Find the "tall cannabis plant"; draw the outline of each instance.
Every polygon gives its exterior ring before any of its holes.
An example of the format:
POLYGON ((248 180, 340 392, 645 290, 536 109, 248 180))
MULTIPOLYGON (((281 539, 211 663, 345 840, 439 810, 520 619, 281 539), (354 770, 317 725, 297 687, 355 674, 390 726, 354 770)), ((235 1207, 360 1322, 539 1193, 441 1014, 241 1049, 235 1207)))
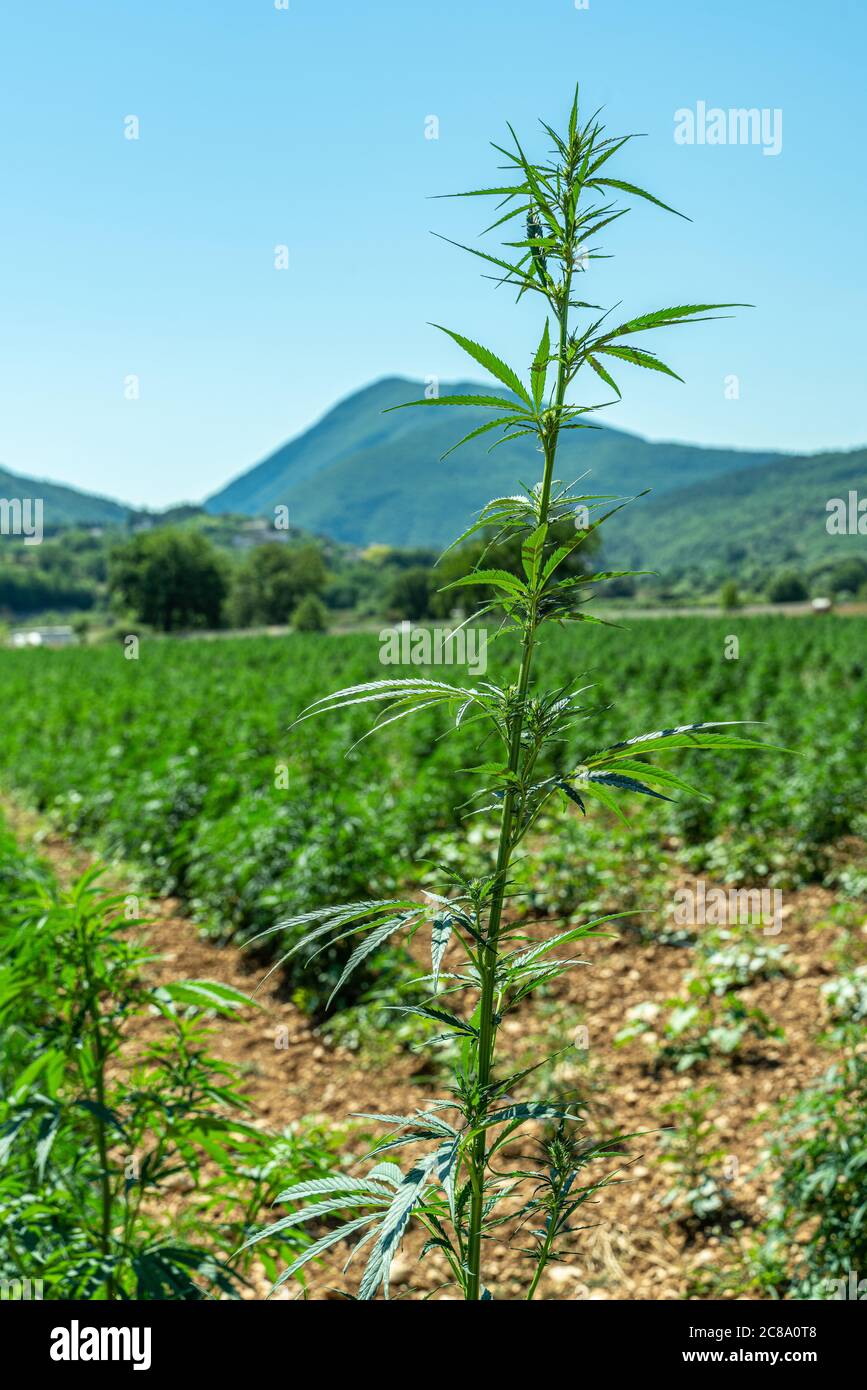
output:
POLYGON ((620 398, 612 372, 621 362, 674 377, 673 371, 634 339, 652 330, 695 321, 729 305, 686 305, 644 313, 614 325, 576 293, 575 283, 599 253, 592 238, 627 211, 607 199, 618 192, 674 211, 642 189, 610 174, 610 162, 632 137, 609 138, 595 116, 580 125, 577 91, 563 135, 544 124, 552 148, 548 162, 531 163, 510 126, 512 148, 499 148, 509 173, 501 185, 457 196, 499 199, 495 228, 515 229, 502 257, 474 249, 501 283, 541 299, 546 315, 527 378, 467 336, 443 330, 506 390, 411 402, 423 408, 481 407, 491 416, 459 442, 498 432, 500 440, 535 439, 541 455, 542 475, 536 485, 490 501, 459 541, 477 533, 521 541, 522 575, 482 565, 450 587, 480 585, 497 597, 475 616, 497 610, 506 615, 500 630, 520 639, 520 665, 515 680, 466 688, 425 678, 381 680, 346 688, 313 703, 302 719, 367 702, 381 706, 377 727, 437 706, 452 713, 455 727, 474 725, 486 747, 500 751, 475 769, 488 812, 499 820, 497 859, 480 879, 443 868, 442 891, 423 903, 409 900, 367 901, 309 911, 272 930, 308 928, 290 954, 302 951, 310 960, 333 943, 359 937, 337 989, 363 960, 395 934, 430 931, 429 997, 402 1012, 419 1015, 460 1044, 460 1061, 449 1094, 410 1115, 367 1115, 388 1128, 370 1171, 357 1177, 341 1175, 289 1188, 278 1201, 306 1204, 256 1238, 270 1238, 283 1227, 355 1213, 315 1242, 281 1277, 289 1278, 303 1263, 354 1234, 368 1251, 358 1295, 364 1300, 388 1292, 390 1263, 412 1219, 428 1233, 423 1252, 439 1249, 465 1299, 489 1298, 482 1271, 488 1241, 513 1237, 529 1260, 528 1299, 582 1204, 610 1178, 586 1180, 586 1164, 611 1150, 579 1136, 580 1117, 573 1105, 517 1098, 534 1067, 509 1075, 495 1067, 497 1035, 504 1018, 540 986, 549 985, 577 963, 570 950, 608 917, 532 940, 510 892, 510 867, 516 850, 553 797, 585 811, 591 798, 618 812, 620 792, 664 798, 674 789, 691 791, 679 777, 644 760, 652 751, 684 749, 737 749, 756 746, 716 722, 665 728, 595 751, 588 731, 581 765, 565 764, 564 748, 591 711, 580 689, 539 690, 532 679, 539 634, 546 625, 600 621, 582 610, 590 586, 615 575, 566 573, 564 562, 619 506, 600 496, 584 496, 555 478, 558 444, 564 432, 592 427, 586 417, 599 406, 571 403, 567 395, 584 367, 620 398), (528 1123, 540 1134, 537 1161, 516 1150, 515 1135, 528 1123), (413 1155, 404 1168, 391 1155, 405 1148, 413 1155), (563 544, 564 519, 573 523, 563 544))

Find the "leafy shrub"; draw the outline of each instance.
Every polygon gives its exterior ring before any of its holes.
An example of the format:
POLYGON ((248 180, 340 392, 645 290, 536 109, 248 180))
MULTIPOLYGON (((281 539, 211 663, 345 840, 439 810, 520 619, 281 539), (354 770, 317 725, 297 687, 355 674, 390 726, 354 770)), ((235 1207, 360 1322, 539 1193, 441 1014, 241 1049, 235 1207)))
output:
POLYGON ((806 600, 809 595, 805 584, 801 577, 794 571, 784 571, 777 575, 768 586, 768 598, 774 603, 798 602, 806 600))
POLYGON ((758 1287, 778 1298, 845 1298, 851 1270, 862 1278, 867 1267, 867 1203, 865 1199, 865 1172, 867 1168, 867 1059, 856 1049, 857 1035, 850 1035, 849 1055, 826 1071, 823 1077, 785 1106, 778 1129, 769 1145, 768 1162, 779 1171, 760 1244, 753 1250, 753 1276, 758 1287))
POLYGON ((628 1022, 614 1040, 620 1046, 641 1037, 652 1050, 654 1069, 670 1066, 680 1073, 719 1057, 740 1057, 748 1040, 783 1039, 783 1032, 760 1007, 747 1005, 737 991, 758 980, 772 978, 788 973, 782 947, 767 946, 748 937, 728 945, 730 933, 715 933, 699 950, 696 968, 684 978, 685 992, 658 1005, 649 1001, 628 1010, 628 1022))
MULTIPOLYGON (((125 899, 99 894, 95 870, 88 873, 67 893, 60 893, 43 868, 17 856, 8 836, 0 840, 0 1014, 3 1047, 0 1056, 0 1198, 5 1234, 0 1247, 0 1277, 14 1277, 25 1263, 50 1299, 201 1299, 214 1294, 238 1297, 250 1256, 237 1253, 262 1207, 277 1196, 273 1140, 248 1121, 233 1068, 208 1054, 204 1014, 227 1014, 249 1002, 242 994, 210 981, 185 980, 153 988, 142 977, 149 954, 128 936, 143 924, 128 917, 125 899), (135 1053, 127 1043, 128 1023, 156 1014, 165 1022, 159 1036, 135 1053), (166 1220, 166 1201, 177 1194, 177 1174, 184 1174, 184 1199, 166 1220)), ((287 1256, 305 1243, 300 1231, 287 1231, 280 1242, 287 1256)), ((281 1175, 289 1152, 284 1143, 279 1150, 281 1175)))
POLYGON ((326 607, 316 595, 308 594, 297 605, 292 616, 292 622, 296 631, 303 633, 324 633, 328 626, 328 615, 326 607))
POLYGON ((660 1140, 662 1151, 660 1162, 672 1172, 673 1184, 661 1201, 676 1220, 691 1230, 719 1229, 734 1215, 735 1207, 734 1198, 723 1170, 725 1154, 716 1141, 716 1127, 708 1112, 720 1096, 714 1087, 691 1087, 661 1107, 661 1115, 673 1121, 674 1128, 664 1130, 660 1140))

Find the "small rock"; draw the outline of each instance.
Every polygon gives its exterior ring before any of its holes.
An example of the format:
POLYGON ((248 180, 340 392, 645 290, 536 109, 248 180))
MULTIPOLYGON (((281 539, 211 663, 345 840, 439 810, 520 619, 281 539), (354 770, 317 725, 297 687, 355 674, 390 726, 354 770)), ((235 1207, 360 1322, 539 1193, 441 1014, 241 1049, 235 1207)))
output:
POLYGON ((390 1283, 394 1285, 402 1285, 408 1282, 415 1266, 415 1262, 405 1255, 399 1253, 392 1262, 390 1272, 390 1283))

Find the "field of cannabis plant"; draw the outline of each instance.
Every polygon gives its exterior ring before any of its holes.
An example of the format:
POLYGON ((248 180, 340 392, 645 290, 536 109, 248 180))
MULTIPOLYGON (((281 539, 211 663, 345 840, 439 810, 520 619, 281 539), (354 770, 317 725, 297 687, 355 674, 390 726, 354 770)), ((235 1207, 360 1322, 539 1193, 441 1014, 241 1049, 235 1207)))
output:
MULTIPOLYGON (((648 1208, 684 1240, 736 1241, 727 1286, 795 1297, 843 1278, 864 1252, 864 1214, 850 1142, 862 1161, 864 1070, 858 1031, 865 1012, 862 946, 850 916, 866 890, 860 748, 865 720, 864 623, 831 619, 650 622, 625 636, 594 614, 591 596, 621 572, 588 572, 597 530, 626 502, 559 479, 559 444, 619 391, 626 367, 680 379, 645 343, 647 334, 713 319, 739 303, 688 303, 614 320, 582 295, 600 232, 640 200, 674 211, 635 183, 612 175, 629 143, 580 115, 577 92, 561 130, 543 124, 544 156, 531 161, 514 131, 497 151, 499 183, 460 196, 495 200, 500 254, 465 247, 537 312, 520 372, 463 332, 441 329, 499 389, 425 398, 406 408, 477 407, 490 415, 469 437, 532 438, 540 476, 489 502, 458 539, 490 542, 475 568, 449 583, 494 641, 486 674, 386 664, 373 637, 181 644, 147 639, 129 648, 7 655, 0 667, 9 730, 0 765, 5 782, 68 830, 137 865, 149 890, 175 893, 221 941, 249 940, 306 1010, 345 1051, 377 1033, 416 1062, 417 1102, 392 1099, 394 1077, 373 1066, 353 1115, 377 1135, 362 1164, 281 1183, 276 1220, 249 1233, 253 1204, 236 1187, 269 1166, 260 1130, 233 1114, 241 1099, 200 1047, 196 1010, 220 1014, 242 1006, 236 992, 187 980, 154 991, 117 917, 121 900, 95 901, 88 878, 36 918, 25 897, 5 936, 13 1012, 32 1008, 49 1042, 9 1085, 11 1136, 32 1126, 38 1179, 60 1135, 90 1157, 61 1213, 86 1213, 80 1258, 67 1275, 88 1296, 171 1286, 192 1297, 205 1277, 197 1244, 161 1247, 146 1204, 151 1182, 176 1161, 197 1177, 200 1147, 235 1186, 204 1198, 245 1212, 244 1228, 210 1254, 211 1283, 230 1293, 238 1259, 254 1250, 280 1271, 276 1288, 332 1257, 363 1253, 351 1296, 369 1301, 401 1282, 425 1292, 424 1260, 435 1266, 435 1287, 467 1301, 548 1296, 552 1274, 580 1258, 589 1215, 609 1206, 628 1227, 619 1197, 642 1146, 672 1117, 658 1160, 676 1179, 648 1208), (746 1155, 714 1144, 716 1088, 735 1082, 752 1107, 787 1104, 768 1142, 777 1162, 761 1200, 739 1176, 746 1155), (172 1025, 143 1078, 119 1086, 110 1064, 123 1046, 125 1016, 150 1008, 172 1025), (836 968, 825 981, 807 907, 784 900, 803 891, 837 894, 836 968), (121 1134, 151 1167, 128 1178, 109 1153, 121 1134), (790 1072, 800 1096, 761 1083, 780 1069, 794 1022, 790 1072), (835 1049, 836 1065, 819 1076, 812 1044, 835 1049), (629 1054, 625 1086, 614 1072, 617 1049, 629 1054), (23 986, 41 968, 46 997, 23 986), (496 539, 516 563, 487 558, 496 539), (412 1274, 400 1269, 401 1248, 416 1259, 412 1274), (179 1096, 160 1089, 191 1073, 179 1096)), ((679 1270, 678 1294, 699 1286, 679 1270)))
MULTIPOLYGON (((539 1074, 545 1096, 565 1089, 583 1097, 603 1135, 616 1114, 630 1131, 675 1124, 661 1186, 644 1193, 645 1227, 682 1221, 695 1255, 727 1215, 733 1185, 724 1179, 719 1126, 730 1114, 746 1123, 778 1097, 831 1124, 846 1092, 850 1144, 861 1086, 846 1077, 815 1093, 803 1088, 837 1057, 811 1039, 833 1023, 829 1008, 855 1022, 864 1000, 858 925, 867 897, 866 827, 858 749, 867 717, 863 666, 867 626, 862 620, 733 619, 637 623, 621 656, 609 629, 587 631, 581 681, 594 682, 600 742, 614 743, 632 726, 659 727, 665 708, 686 722, 709 705, 732 719, 760 712, 767 740, 805 752, 777 755, 767 777, 741 756, 702 762, 699 783, 714 799, 624 800, 628 827, 610 810, 543 815, 534 829, 532 851, 513 865, 514 912, 522 904, 535 931, 559 931, 607 912, 626 912, 612 939, 585 943, 602 974, 619 980, 613 999, 596 969, 579 976, 565 995, 555 982, 525 1006, 518 1034, 505 1035, 516 1071, 565 1046, 565 1057, 539 1074), (673 921, 675 883, 697 881, 781 892, 795 917, 809 904, 798 937, 787 915, 782 933, 748 952, 712 928, 685 931, 673 921), (568 1050, 581 1027, 595 1040, 590 1052, 568 1050), (784 1058, 779 1078, 748 1059, 784 1058), (801 961, 797 976, 774 973, 782 962, 801 961), (726 658, 732 634, 740 638, 738 660, 726 658), (781 1010, 778 994, 805 1001, 781 1010)), ((287 725, 324 681, 352 683, 380 674, 375 637, 290 638, 219 643, 145 642, 138 664, 125 661, 121 648, 0 654, 0 688, 6 714, 1 784, 20 801, 38 807, 68 834, 130 864, 134 884, 180 896, 215 940, 243 939, 306 907, 314 890, 329 902, 435 891, 436 863, 483 872, 495 828, 480 816, 461 826, 451 807, 472 794, 470 729, 449 744, 430 711, 385 731, 389 742, 367 740, 347 759, 344 750, 368 728, 363 707, 289 735, 287 725)), ((77 912, 91 921, 105 971, 119 970, 141 1007, 153 1007, 130 954, 90 890, 66 906, 46 870, 6 839, 0 882, 3 894, 4 1163, 0 1196, 7 1219, 3 1277, 30 1277, 99 1297, 109 1267, 102 1253, 98 1110, 58 1105, 96 1083, 69 1070, 82 1055, 70 1046, 80 1020, 63 1013, 74 985, 71 930, 77 912)), ((195 1064, 198 1086, 227 1088, 219 1108, 228 1168, 213 1170, 183 1217, 184 1239, 161 1228, 145 1192, 112 1276, 117 1290, 186 1298, 233 1280, 243 1218, 214 1227, 207 1210, 229 1186, 245 1214, 257 1206, 240 1146, 253 1142, 230 1096, 233 1080, 208 1073, 207 1045, 195 1064)), ((385 939, 349 980, 355 992, 337 994, 322 1035, 339 1072, 382 1067, 408 1079, 404 1104, 423 1104, 440 1070, 418 1074, 415 1030, 389 1004, 418 1000, 417 969, 399 945, 385 939)), ((138 1100, 113 1083, 108 1105, 130 1137, 108 1136, 112 1210, 125 1221, 129 1188, 116 1183, 134 1126, 155 1126, 167 1157, 177 1142, 194 1162, 198 1143, 212 1145, 199 1112, 178 1117, 172 1136, 164 1119, 196 1026, 161 995, 157 1007, 170 1016, 160 1058, 142 1061, 160 1085, 138 1100)), ((790 1297, 785 1234, 813 1201, 809 1153, 781 1179, 780 1212, 749 1290, 790 1297)), ((297 1006, 319 1017, 351 951, 341 943, 306 966, 296 955, 282 969, 297 1006)), ((809 1247, 812 1284, 855 1257, 855 1229, 839 1182, 840 1208, 822 1237, 832 1256, 809 1247)), ((600 1195, 600 1213, 634 1238, 637 1220, 616 1188, 600 1195)), ((544 648, 556 682, 573 674, 570 638, 556 631, 544 648)), ((815 1181, 838 1181, 846 1149, 827 1141, 816 1148, 815 1181)), ((307 1107, 326 1086, 311 1043, 303 1085, 307 1107)), ((299 1171, 285 1151, 273 1168, 274 1196, 299 1171)), ((273 1116, 276 1129, 305 1117, 297 1099, 273 1116)), ((291 1265, 276 1236, 267 1252, 274 1274, 291 1265)), ((579 762, 587 747, 573 735, 568 756, 579 762)), ((696 775, 687 752, 680 771, 696 775)))
MULTIPOLYGON (((468 730, 447 741, 433 712, 393 726, 385 740, 366 740, 347 756, 347 750, 369 727, 365 706, 346 709, 332 723, 287 727, 324 683, 350 684, 382 675, 375 636, 302 637, 200 643, 144 642, 138 663, 124 660, 122 647, 0 654, 0 681, 5 719, 0 761, 2 784, 51 816, 65 832, 135 864, 149 891, 181 895, 215 938, 241 940, 308 905, 313 889, 325 900, 390 892, 424 878, 427 860, 439 858, 461 823, 453 808, 472 793, 473 738, 468 730)), ((637 725, 655 729, 671 711, 677 724, 690 722, 709 705, 724 718, 760 717, 768 740, 802 752, 777 756, 765 777, 744 757, 704 761, 699 777, 710 801, 679 796, 654 808, 656 837, 675 836, 685 863, 733 883, 797 886, 835 873, 836 849, 864 823, 859 747, 867 711, 864 673, 867 621, 734 618, 725 620, 675 619, 633 624, 625 644, 609 629, 584 627, 578 666, 570 633, 547 633, 544 650, 555 684, 576 678, 593 686, 595 740, 614 743, 637 725), (730 635, 739 637, 739 659, 726 659, 730 635)), ((543 863, 530 875, 536 905, 575 911, 593 874, 592 860, 578 851, 562 881, 552 882, 543 863)), ((630 833, 611 811, 583 820, 576 807, 578 833, 615 849, 629 845, 630 833)), ((317 978, 296 970, 290 976, 316 1006, 332 966, 320 957, 317 978)), ((578 764, 591 749, 577 729, 567 733, 568 758, 578 764)), ((622 804, 634 825, 644 822, 636 799, 622 804)), ((473 683, 453 667, 449 678, 473 683)), ((684 774, 697 755, 685 753, 684 774)))

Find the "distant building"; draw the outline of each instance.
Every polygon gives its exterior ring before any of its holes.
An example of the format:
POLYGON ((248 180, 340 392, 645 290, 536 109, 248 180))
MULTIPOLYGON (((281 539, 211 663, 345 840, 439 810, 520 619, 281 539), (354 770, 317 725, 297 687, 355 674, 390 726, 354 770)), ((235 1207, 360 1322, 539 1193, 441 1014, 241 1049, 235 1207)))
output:
POLYGON ((11 645, 17 649, 37 647, 49 647, 53 648, 64 647, 76 644, 78 640, 71 626, 54 626, 18 629, 11 633, 11 645))
POLYGON ((299 534, 297 528, 286 529, 275 527, 270 521, 260 518, 255 518, 243 524, 239 530, 232 536, 232 543, 235 548, 242 549, 251 549, 267 543, 286 543, 299 534))

